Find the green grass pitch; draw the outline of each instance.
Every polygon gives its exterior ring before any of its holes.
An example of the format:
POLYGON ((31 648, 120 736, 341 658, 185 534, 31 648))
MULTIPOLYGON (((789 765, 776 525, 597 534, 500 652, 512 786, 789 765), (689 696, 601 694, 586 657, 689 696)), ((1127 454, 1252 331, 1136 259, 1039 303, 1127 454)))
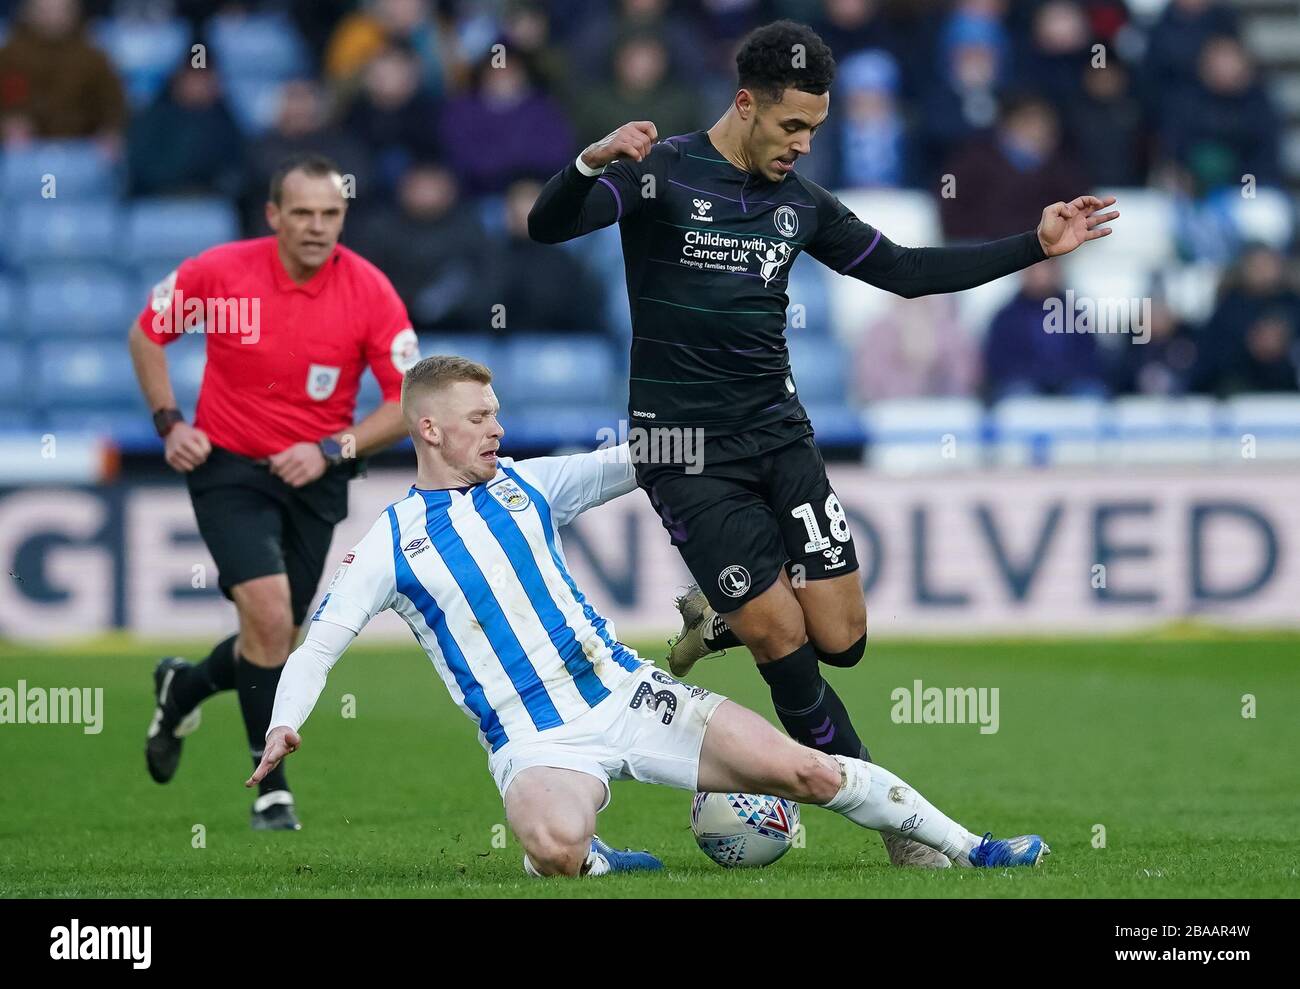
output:
MULTIPOLYGON (((49 651, 0 646, 0 687, 103 687, 104 731, 90 736, 77 725, 0 725, 0 896, 257 897, 332 896, 669 897, 1292 897, 1300 895, 1300 839, 1296 834, 1300 744, 1300 637, 1164 634, 1130 638, 954 642, 874 641, 858 669, 828 672, 875 757, 973 831, 1043 833, 1054 851, 1039 870, 917 872, 890 868, 880 839, 819 808, 803 808, 806 841, 769 869, 725 871, 695 848, 688 826, 689 794, 629 782, 616 784, 598 829, 613 845, 652 849, 668 864, 662 875, 543 882, 525 879, 518 842, 504 834, 504 814, 470 723, 454 708, 425 657, 412 646, 357 646, 339 663, 287 769, 305 828, 297 834, 250 832, 247 819, 252 794, 241 787, 250 767, 234 694, 211 699, 172 784, 157 786, 146 775, 141 743, 153 707, 148 685, 158 650, 118 641, 49 651), (894 724, 890 692, 919 678, 928 686, 999 687, 1001 724, 996 734, 980 734, 976 725, 894 724), (1255 718, 1243 717, 1243 694, 1255 697, 1255 718), (355 718, 343 717, 344 694, 355 697, 355 718)), ((774 717, 764 686, 746 652, 701 664, 692 679, 774 717)), ((661 657, 662 645, 639 643, 647 657, 661 657)))

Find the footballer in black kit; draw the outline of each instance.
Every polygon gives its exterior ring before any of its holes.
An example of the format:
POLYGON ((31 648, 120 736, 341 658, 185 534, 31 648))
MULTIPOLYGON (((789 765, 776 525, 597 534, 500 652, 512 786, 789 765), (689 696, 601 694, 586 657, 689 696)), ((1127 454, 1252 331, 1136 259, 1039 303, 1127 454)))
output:
POLYGON ((959 291, 1005 276, 1111 232, 1101 225, 1119 214, 1098 212, 1115 201, 1086 196, 1046 207, 1039 228, 985 244, 943 248, 902 248, 793 168, 829 112, 829 90, 835 67, 831 52, 811 28, 782 20, 751 32, 737 54, 739 92, 713 128, 660 140, 651 121, 625 123, 549 180, 529 215, 530 237, 551 244, 619 223, 633 328, 629 399, 629 426, 700 429, 704 439, 701 471, 684 464, 637 463, 637 477, 701 589, 679 602, 688 625, 669 659, 674 673, 682 676, 698 658, 743 642, 755 655, 785 729, 801 742, 834 754, 867 757, 842 705, 820 673, 817 661, 852 667, 865 651, 866 620, 852 535, 829 480, 790 370, 785 337, 788 275, 795 258, 804 251, 832 270, 905 297, 959 291))

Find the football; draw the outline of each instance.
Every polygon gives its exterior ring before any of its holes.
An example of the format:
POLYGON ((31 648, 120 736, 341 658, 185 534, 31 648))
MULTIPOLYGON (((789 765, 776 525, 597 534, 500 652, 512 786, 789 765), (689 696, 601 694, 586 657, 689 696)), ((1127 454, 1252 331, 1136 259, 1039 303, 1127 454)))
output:
POLYGON ((780 859, 791 847, 800 821, 798 804, 779 797, 742 793, 697 793, 691 802, 691 827, 698 845, 713 861, 724 867, 764 867, 780 859))

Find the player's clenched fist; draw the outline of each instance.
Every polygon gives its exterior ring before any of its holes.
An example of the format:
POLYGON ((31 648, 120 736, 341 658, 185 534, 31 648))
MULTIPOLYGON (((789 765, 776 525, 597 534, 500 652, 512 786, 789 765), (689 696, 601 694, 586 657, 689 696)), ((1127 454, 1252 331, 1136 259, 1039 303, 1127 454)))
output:
POLYGON ((633 121, 623 125, 599 141, 592 144, 581 153, 582 161, 590 168, 599 169, 618 159, 627 159, 638 162, 644 159, 657 139, 657 130, 651 121, 633 121))
POLYGON ((258 783, 279 764, 284 757, 298 750, 301 744, 301 736, 286 726, 278 726, 271 731, 267 737, 261 762, 252 775, 245 783, 245 787, 252 787, 258 783))
POLYGON ((211 451, 211 444, 206 433, 183 422, 176 422, 168 431, 165 440, 165 461, 175 470, 182 472, 192 471, 205 462, 211 451))

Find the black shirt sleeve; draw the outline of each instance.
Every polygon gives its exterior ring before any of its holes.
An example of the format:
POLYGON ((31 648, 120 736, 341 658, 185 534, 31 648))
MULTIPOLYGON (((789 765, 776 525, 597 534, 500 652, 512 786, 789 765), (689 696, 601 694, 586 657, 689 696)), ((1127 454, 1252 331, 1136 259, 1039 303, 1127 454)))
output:
POLYGON ((649 154, 640 162, 620 160, 610 163, 600 175, 592 177, 584 176, 572 161, 546 183, 531 210, 528 219, 529 235, 535 241, 551 244, 569 240, 627 218, 644 210, 648 202, 654 199, 662 182, 666 180, 665 163, 672 149, 662 142, 653 146, 649 154))
POLYGON ((907 298, 960 291, 1003 277, 1046 259, 1035 230, 980 244, 949 247, 907 248, 895 244, 876 229, 862 221, 832 194, 810 182, 818 209, 818 228, 806 251, 831 269, 907 298))

